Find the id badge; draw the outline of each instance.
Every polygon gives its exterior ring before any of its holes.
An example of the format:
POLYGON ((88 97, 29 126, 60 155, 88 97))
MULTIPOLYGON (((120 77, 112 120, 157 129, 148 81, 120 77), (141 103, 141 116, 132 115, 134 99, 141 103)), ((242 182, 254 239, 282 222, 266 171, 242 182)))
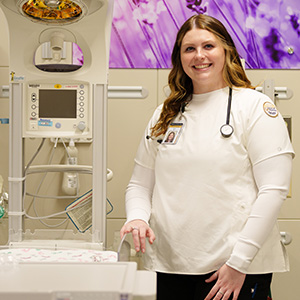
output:
POLYGON ((178 141, 181 135, 183 127, 184 124, 180 122, 181 123, 172 123, 170 124, 168 129, 162 142, 162 144, 167 145, 175 145, 178 141))

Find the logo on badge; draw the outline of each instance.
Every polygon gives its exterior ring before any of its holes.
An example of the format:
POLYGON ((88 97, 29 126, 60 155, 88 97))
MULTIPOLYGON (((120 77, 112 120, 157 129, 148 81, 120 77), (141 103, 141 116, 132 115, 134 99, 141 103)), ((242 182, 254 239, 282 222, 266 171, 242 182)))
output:
POLYGON ((274 118, 278 116, 278 112, 275 105, 273 103, 269 102, 265 102, 263 105, 264 112, 269 116, 274 118))

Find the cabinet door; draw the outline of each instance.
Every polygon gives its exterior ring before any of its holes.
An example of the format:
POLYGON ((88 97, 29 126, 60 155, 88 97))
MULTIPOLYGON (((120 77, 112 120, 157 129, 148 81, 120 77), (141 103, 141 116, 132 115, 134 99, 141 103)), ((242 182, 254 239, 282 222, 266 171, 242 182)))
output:
POLYGON ((145 88, 149 94, 145 99, 123 98, 116 99, 108 98, 108 151, 107 153, 108 159, 107 167, 112 170, 114 175, 112 180, 107 185, 107 195, 114 207, 113 212, 107 218, 125 218, 125 200, 124 198, 126 187, 130 179, 134 163, 134 159, 137 149, 146 127, 157 105, 157 70, 133 69, 110 69, 109 74, 109 86, 115 87, 116 86, 139 86, 145 88))
POLYGON ((274 80, 275 87, 287 87, 293 91, 293 97, 288 100, 275 100, 276 105, 283 117, 289 119, 292 144, 296 153, 296 156, 293 162, 293 170, 290 194, 283 205, 279 218, 282 219, 300 219, 300 204, 299 200, 300 194, 300 185, 296 183, 300 175, 300 164, 297 162, 299 158, 298 158, 297 154, 300 147, 300 101, 299 103, 300 95, 299 80, 300 70, 248 70, 247 73, 253 85, 261 85, 265 80, 270 79, 274 80))
MULTIPOLYGON (((1 120, 0 123, 0 136, 1 140, 0 145, 1 145, 0 150, 0 176, 1 174, 4 180, 4 186, 7 192, 8 190, 8 180, 7 182, 8 174, 8 151, 9 139, 8 141, 9 135, 9 126, 10 125, 3 122, 7 120, 1 120)), ((0 118, 3 119, 8 119, 9 117, 9 98, 0 98, 0 118)), ((8 86, 9 82, 9 80, 8 67, 0 67, 0 89, 2 85, 8 86)))
POLYGON ((300 234, 299 236, 300 228, 300 220, 279 220, 279 228, 282 233, 288 233, 292 238, 292 242, 288 245, 286 247, 288 253, 290 264, 290 271, 283 273, 278 273, 274 274, 272 285, 272 296, 273 300, 297 299, 298 296, 296 294, 299 287, 300 263, 299 257, 300 241, 300 234))
POLYGON ((7 26, 6 19, 2 10, 1 8, 0 11, 0 36, 1 40, 0 47, 0 67, 7 66, 9 65, 9 55, 8 30, 7 26))

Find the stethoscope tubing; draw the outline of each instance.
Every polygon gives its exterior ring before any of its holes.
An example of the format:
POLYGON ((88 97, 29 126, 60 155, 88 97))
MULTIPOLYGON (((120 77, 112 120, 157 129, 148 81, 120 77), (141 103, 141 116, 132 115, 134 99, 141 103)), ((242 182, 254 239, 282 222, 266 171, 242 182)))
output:
POLYGON ((234 130, 234 129, 230 124, 230 115, 231 111, 232 95, 232 88, 229 88, 229 92, 227 108, 226 122, 225 124, 221 126, 220 130, 221 134, 224 138, 228 138, 233 134, 234 130))
POLYGON ((229 125, 230 121, 231 104, 232 100, 232 88, 229 88, 229 93, 228 100, 227 111, 226 124, 229 125))

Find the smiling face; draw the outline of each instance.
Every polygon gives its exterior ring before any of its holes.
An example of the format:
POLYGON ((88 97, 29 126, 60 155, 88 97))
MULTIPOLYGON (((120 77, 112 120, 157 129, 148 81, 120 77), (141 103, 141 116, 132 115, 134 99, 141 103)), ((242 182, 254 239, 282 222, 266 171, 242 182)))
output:
POLYGON ((181 63, 184 71, 191 79, 193 83, 193 93, 197 94, 210 92, 222 88, 226 86, 222 73, 225 62, 225 51, 219 39, 212 33, 206 30, 194 28, 187 32, 183 38, 180 50, 181 63))

